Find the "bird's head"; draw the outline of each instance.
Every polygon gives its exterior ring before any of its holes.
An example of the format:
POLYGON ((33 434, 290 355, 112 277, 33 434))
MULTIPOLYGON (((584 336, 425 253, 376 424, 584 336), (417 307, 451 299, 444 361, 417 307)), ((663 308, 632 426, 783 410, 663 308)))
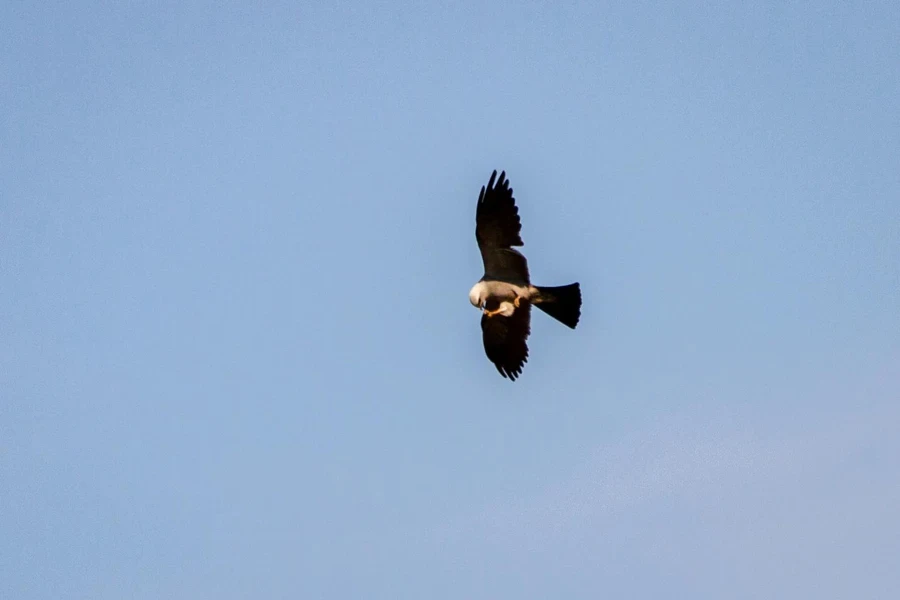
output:
POLYGON ((471 304, 477 308, 482 309, 486 300, 486 294, 483 285, 479 282, 469 291, 469 299, 471 304))

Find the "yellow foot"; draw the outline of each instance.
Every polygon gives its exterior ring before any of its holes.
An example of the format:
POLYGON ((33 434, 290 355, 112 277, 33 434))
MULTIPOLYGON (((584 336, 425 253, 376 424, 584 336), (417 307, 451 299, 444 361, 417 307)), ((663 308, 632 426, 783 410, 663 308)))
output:
POLYGON ((520 307, 520 302, 522 299, 521 297, 517 296, 516 296, 513 303, 516 308, 520 307))
POLYGON ((490 318, 502 312, 502 309, 498 309, 491 311, 492 310, 488 310, 484 309, 484 315, 490 318))

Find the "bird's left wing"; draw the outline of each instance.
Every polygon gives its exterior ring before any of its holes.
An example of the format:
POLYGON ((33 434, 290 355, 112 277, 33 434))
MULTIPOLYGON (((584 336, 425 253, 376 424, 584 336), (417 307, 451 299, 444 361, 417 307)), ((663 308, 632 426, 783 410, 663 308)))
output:
POLYGON ((528 356, 527 339, 530 333, 530 303, 523 303, 508 317, 497 315, 489 317, 483 314, 481 321, 484 347, 487 356, 494 364, 500 374, 514 381, 521 373, 528 356))
POLYGON ((507 281, 514 281, 529 284, 529 274, 526 258, 513 246, 523 246, 520 219, 511 188, 504 172, 498 178, 495 170, 486 187, 482 187, 476 210, 476 237, 483 260, 486 278, 507 281))

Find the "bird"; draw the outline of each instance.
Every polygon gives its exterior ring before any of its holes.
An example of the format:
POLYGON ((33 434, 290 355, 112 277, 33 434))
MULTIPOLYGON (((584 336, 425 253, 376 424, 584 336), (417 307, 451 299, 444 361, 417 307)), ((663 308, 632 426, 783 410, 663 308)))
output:
POLYGON ((532 286, 526 257, 514 247, 524 246, 521 236, 521 222, 511 186, 504 170, 498 177, 495 169, 486 186, 482 186, 476 209, 476 240, 483 260, 484 276, 470 289, 469 298, 471 304, 482 311, 481 324, 483 343, 486 355, 503 377, 515 381, 521 374, 529 355, 527 340, 529 336, 532 305, 573 330, 580 320, 582 300, 579 282, 557 287, 532 286))

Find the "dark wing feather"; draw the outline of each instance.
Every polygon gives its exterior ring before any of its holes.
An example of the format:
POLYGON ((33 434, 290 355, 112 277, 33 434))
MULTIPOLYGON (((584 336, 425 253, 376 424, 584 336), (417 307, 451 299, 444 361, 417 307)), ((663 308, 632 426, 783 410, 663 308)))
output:
POLYGON ((524 245, 520 235, 521 229, 520 219, 511 188, 504 172, 496 180, 497 174, 496 169, 492 174, 487 186, 482 188, 479 196, 476 213, 476 238, 482 255, 485 271, 485 278, 519 282, 527 284, 529 280, 527 261, 523 255, 512 247, 524 245))
POLYGON ((509 318, 498 315, 492 317, 482 316, 481 323, 485 351, 487 356, 494 364, 500 374, 514 381, 521 373, 528 356, 528 349, 526 341, 530 332, 530 303, 523 303, 509 318))

